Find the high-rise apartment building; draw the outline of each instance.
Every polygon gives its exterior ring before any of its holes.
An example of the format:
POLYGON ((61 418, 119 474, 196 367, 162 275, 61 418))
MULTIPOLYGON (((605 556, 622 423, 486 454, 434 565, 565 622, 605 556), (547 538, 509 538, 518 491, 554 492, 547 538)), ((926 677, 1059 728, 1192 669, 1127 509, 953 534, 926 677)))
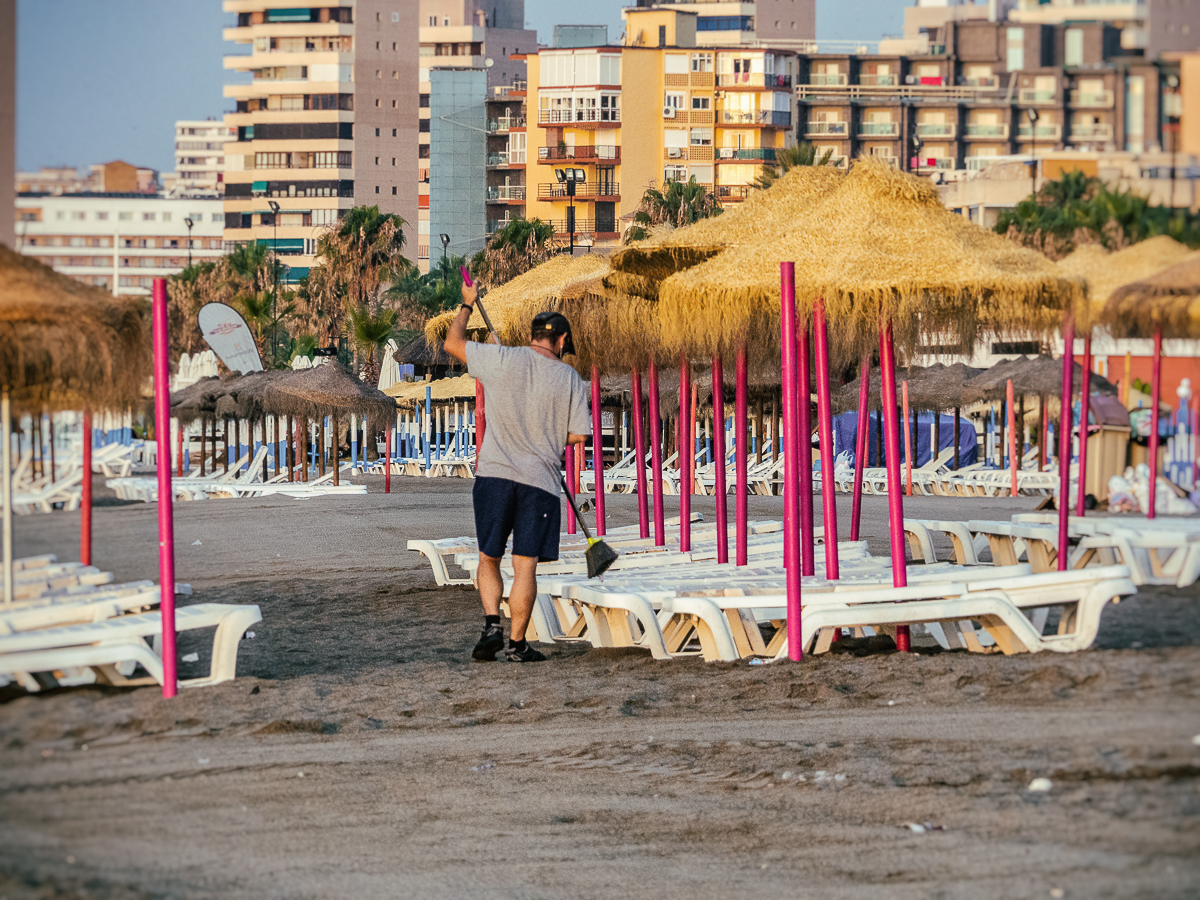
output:
POLYGON ((1157 59, 1163 52, 1190 51, 1200 48, 1200 6, 1193 0, 1076 0, 1018 0, 1008 17, 1012 24, 1058 26, 1088 22, 1105 24, 1119 31, 1119 44, 1122 52, 1142 54, 1146 59, 1157 59))
POLYGON ((739 202, 753 189, 750 185, 786 144, 794 126, 792 108, 795 53, 747 46, 720 48, 698 46, 695 12, 672 6, 626 9, 626 45, 542 50, 528 59, 528 119, 532 145, 528 147, 526 215, 552 222, 558 237, 599 245, 619 239, 623 220, 636 210, 647 188, 692 178, 715 191, 720 203, 739 202), (584 178, 573 189, 561 179, 581 172, 584 178), (647 45, 645 35, 655 35, 654 44, 647 45))
MULTIPOLYGON (((661 7, 695 14, 696 45, 701 46, 726 47, 745 45, 783 47, 802 44, 815 39, 816 0, 719 0, 637 0, 632 6, 639 8, 661 7)), ((627 21, 626 45, 656 45, 661 42, 658 34, 646 30, 643 20, 627 21)))
POLYGON ((210 119, 206 120, 180 120, 175 123, 175 170, 170 184, 165 186, 175 194, 193 195, 202 194, 219 194, 224 192, 224 156, 226 143, 236 138, 236 132, 223 122, 210 119))
POLYGON ((487 104, 487 118, 486 233, 491 235, 514 219, 526 217, 526 201, 527 193, 526 170, 528 155, 527 84, 524 79, 505 85, 492 87, 487 104))
POLYGON ((15 237, 13 211, 15 167, 16 85, 16 0, 0 0, 0 243, 12 247, 15 237))
POLYGON ((279 8, 266 0, 224 0, 224 10, 237 16, 236 24, 225 31, 226 40, 249 47, 249 54, 226 57, 226 68, 251 75, 250 83, 226 85, 225 93, 237 107, 224 121, 237 134, 225 148, 225 239, 228 245, 252 241, 278 248, 279 255, 289 257, 288 278, 293 281, 308 273, 320 233, 355 205, 377 205, 383 213, 398 214, 407 221, 405 254, 415 259, 420 239, 416 233, 418 195, 418 7, 409 0, 340 0, 339 5, 279 8))

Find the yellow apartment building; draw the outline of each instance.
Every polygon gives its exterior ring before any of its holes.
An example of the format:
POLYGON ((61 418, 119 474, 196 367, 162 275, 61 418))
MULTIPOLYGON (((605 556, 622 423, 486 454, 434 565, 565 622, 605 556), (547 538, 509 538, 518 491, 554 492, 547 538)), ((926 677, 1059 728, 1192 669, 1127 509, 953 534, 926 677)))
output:
POLYGON ((626 37, 624 45, 544 50, 528 56, 528 146, 526 215, 553 223, 557 237, 568 238, 572 206, 576 243, 601 245, 617 241, 648 188, 693 178, 715 191, 721 204, 743 201, 753 181, 790 141, 795 57, 792 52, 755 48, 697 47, 695 13, 670 8, 625 9, 626 37), (562 179, 574 170, 584 173, 573 198, 562 179))

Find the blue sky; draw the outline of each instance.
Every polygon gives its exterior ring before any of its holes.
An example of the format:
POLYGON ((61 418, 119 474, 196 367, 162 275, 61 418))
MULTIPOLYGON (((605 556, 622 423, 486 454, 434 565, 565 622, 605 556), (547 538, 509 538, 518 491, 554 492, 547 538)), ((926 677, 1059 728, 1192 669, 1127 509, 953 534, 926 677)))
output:
MULTIPOLYGON (((18 0, 18 96, 17 157, 21 170, 60 164, 79 166, 118 159, 163 170, 173 169, 173 124, 176 119, 220 117, 231 104, 222 97, 222 86, 231 80, 221 61, 232 49, 222 41, 221 30, 231 17, 221 11, 221 0, 18 0)), ((818 38, 871 40, 902 31, 904 0, 818 0, 818 38)), ((620 9, 629 0, 526 0, 527 23, 548 44, 553 24, 607 23, 613 40, 620 36, 620 9)))

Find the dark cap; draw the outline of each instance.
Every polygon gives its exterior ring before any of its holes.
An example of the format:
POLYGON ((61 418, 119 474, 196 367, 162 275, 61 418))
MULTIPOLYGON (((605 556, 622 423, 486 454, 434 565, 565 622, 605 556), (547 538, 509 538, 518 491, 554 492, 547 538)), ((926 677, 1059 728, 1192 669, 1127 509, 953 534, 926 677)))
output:
POLYGON ((556 336, 566 335, 563 351, 565 355, 574 355, 575 351, 570 324, 564 315, 558 312, 546 311, 539 314, 533 319, 531 329, 534 332, 545 330, 556 336))

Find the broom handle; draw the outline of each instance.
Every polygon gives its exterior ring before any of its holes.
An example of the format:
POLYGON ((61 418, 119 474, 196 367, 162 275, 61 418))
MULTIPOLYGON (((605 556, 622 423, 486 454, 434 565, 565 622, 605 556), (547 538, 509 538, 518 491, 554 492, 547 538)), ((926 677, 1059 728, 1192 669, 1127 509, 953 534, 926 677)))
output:
POLYGON ((584 534, 586 540, 590 543, 591 538, 586 525, 580 513, 575 499, 567 485, 565 477, 560 477, 560 484, 572 508, 584 534))
POLYGON ((480 299, 477 297, 475 304, 479 311, 490 333, 495 344, 499 346, 500 342, 498 336, 489 316, 484 307, 480 299))

